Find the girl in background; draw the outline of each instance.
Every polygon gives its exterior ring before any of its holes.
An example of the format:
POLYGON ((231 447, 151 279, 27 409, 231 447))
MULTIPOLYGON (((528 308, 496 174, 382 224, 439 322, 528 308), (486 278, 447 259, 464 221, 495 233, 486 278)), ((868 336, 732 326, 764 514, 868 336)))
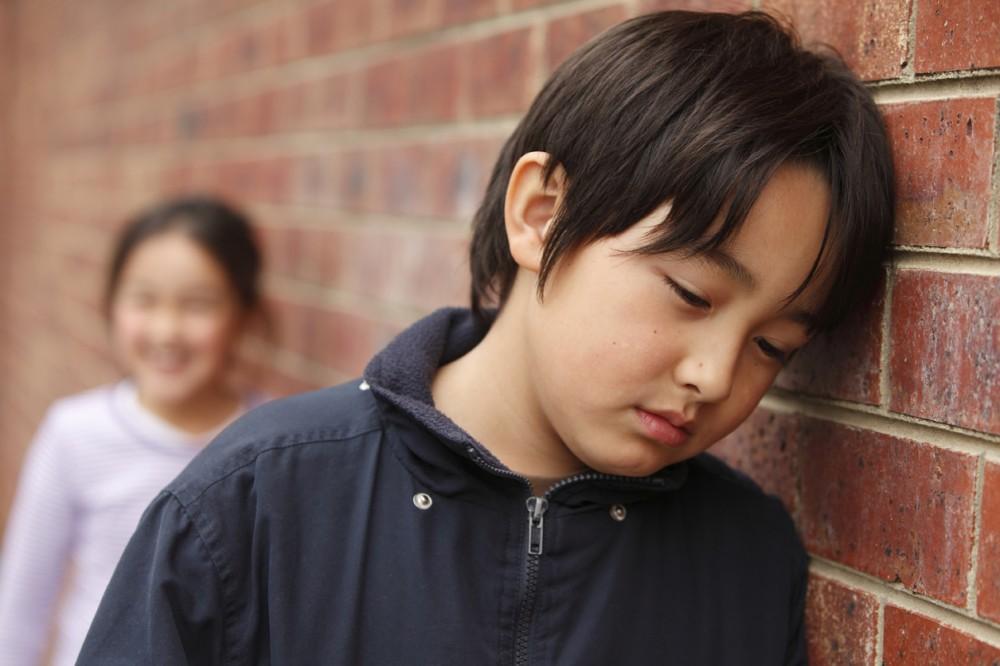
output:
POLYGON ((229 380, 240 338, 259 306, 258 277, 262 258, 247 220, 229 207, 207 198, 189 198, 165 203, 139 216, 122 232, 111 262, 105 298, 113 346, 128 376, 124 380, 57 401, 48 411, 27 456, 7 528, 0 567, 0 666, 34 666, 40 662, 53 635, 52 663, 58 666, 73 664, 115 566, 146 505, 224 425, 262 400, 235 388, 229 380))

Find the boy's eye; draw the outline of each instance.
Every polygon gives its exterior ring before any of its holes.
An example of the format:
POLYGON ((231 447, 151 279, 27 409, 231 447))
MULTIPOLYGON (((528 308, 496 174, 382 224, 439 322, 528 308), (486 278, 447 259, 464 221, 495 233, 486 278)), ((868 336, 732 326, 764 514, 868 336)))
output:
POLYGON ((794 353, 795 352, 786 352, 776 347, 763 338, 758 337, 754 339, 758 346, 766 355, 784 365, 790 360, 794 353))
POLYGON ((668 285, 683 301, 689 305, 698 309, 707 310, 711 308, 711 303, 703 298, 697 295, 681 286, 673 280, 669 278, 665 278, 668 285))

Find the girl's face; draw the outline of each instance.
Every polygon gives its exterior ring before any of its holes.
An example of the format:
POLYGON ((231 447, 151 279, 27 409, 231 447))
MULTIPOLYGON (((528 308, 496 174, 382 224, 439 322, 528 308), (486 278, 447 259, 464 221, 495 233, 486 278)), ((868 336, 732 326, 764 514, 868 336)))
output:
POLYGON ((133 249, 124 266, 112 302, 112 334, 116 350, 136 383, 140 396, 148 406, 175 407, 225 387, 225 375, 243 327, 244 311, 225 271, 209 253, 183 233, 172 231, 149 237, 133 249))

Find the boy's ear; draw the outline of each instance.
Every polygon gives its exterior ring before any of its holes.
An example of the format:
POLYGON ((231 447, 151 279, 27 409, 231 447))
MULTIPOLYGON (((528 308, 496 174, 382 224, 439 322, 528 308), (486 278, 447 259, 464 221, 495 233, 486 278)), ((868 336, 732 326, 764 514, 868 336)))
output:
POLYGON ((548 162, 551 158, 548 153, 536 151, 527 153, 518 160, 513 169, 507 187, 505 202, 505 224, 511 255, 519 266, 535 273, 539 272, 547 231, 561 203, 566 181, 565 172, 561 166, 556 167, 548 183, 543 183, 543 173, 548 162))

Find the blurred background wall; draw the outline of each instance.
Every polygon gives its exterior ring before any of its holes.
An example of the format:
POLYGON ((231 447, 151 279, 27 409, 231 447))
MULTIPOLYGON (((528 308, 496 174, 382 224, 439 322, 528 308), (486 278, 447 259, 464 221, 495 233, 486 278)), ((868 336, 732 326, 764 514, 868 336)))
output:
POLYGON ((1000 93, 1000 4, 994 0, 333 0, 0 0, 0 519, 8 509, 23 451, 50 400, 116 378, 99 303, 109 243, 126 216, 164 195, 191 190, 217 192, 244 206, 256 218, 267 252, 266 293, 278 326, 274 338, 255 337, 247 352, 266 386, 278 395, 341 381, 359 373, 369 355, 410 321, 439 305, 465 303, 467 228, 497 150, 549 72, 576 46, 606 27, 632 15, 660 8, 770 9, 790 15, 807 39, 832 42, 868 81, 886 114, 897 155, 900 216, 894 265, 888 268, 880 302, 797 360, 751 421, 718 450, 786 501, 814 558, 810 603, 811 653, 816 664, 980 664, 1000 660, 1000 239, 998 235, 998 97, 1000 93))

